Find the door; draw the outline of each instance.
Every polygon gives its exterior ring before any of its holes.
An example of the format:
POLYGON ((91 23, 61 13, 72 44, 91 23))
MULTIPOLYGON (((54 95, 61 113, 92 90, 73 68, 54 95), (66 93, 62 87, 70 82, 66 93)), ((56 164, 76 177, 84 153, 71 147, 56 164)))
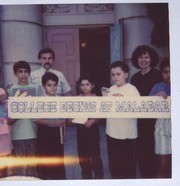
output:
POLYGON ((72 93, 76 95, 76 89, 77 89, 76 85, 76 81, 78 80, 80 72, 79 43, 79 29, 77 28, 48 28, 46 29, 47 43, 47 47, 48 47, 54 50, 55 54, 55 58, 53 66, 53 68, 62 72, 65 76, 68 82, 72 89, 72 93))
MULTIPOLYGON (((112 62, 119 60, 123 60, 123 39, 122 41, 123 35, 122 37, 123 33, 123 19, 119 19, 121 20, 118 20, 111 25, 110 30, 110 63, 114 63, 112 62)), ((113 84, 112 80, 110 80, 111 82, 111 84, 113 84)))
POLYGON ((119 19, 121 20, 117 20, 114 24, 111 25, 110 30, 110 59, 111 63, 112 63, 117 60, 123 60, 123 39, 122 41, 123 35, 122 37, 123 33, 123 19, 119 19))

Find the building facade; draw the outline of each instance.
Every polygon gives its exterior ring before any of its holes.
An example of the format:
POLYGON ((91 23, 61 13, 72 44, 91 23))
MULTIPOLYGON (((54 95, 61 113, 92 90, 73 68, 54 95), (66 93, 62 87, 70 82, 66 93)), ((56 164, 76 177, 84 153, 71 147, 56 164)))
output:
POLYGON ((66 75, 68 80, 75 91, 75 83, 72 82, 78 79, 80 72, 80 57, 79 30, 82 28, 88 28, 108 26, 112 26, 118 20, 123 19, 123 32, 121 35, 122 58, 129 63, 131 76, 136 70, 131 66, 131 54, 135 47, 139 45, 146 44, 155 48, 158 52, 161 58, 169 56, 169 47, 159 48, 151 45, 151 34, 153 26, 153 23, 147 15, 147 10, 145 4, 50 4, 48 5, 1 5, 0 9, 1 29, 1 60, 0 64, 1 74, 1 85, 5 85, 14 82, 12 67, 15 62, 19 60, 25 60, 29 62, 33 70, 39 67, 39 65, 37 57, 38 51, 44 47, 50 47, 55 50, 56 58, 54 67, 62 71, 66 75))

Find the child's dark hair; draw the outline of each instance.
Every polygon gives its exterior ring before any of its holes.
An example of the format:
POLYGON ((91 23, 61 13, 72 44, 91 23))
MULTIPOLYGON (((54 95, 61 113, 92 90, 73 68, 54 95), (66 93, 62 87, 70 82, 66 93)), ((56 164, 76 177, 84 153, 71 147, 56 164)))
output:
POLYGON ((124 73, 128 73, 129 71, 129 67, 125 62, 121 61, 117 61, 113 62, 110 66, 110 70, 113 68, 120 67, 124 73))
MULTIPOLYGON (((84 73, 84 74, 80 76, 78 83, 80 85, 82 84, 80 83, 84 80, 88 80, 91 84, 95 85, 94 86, 91 92, 94 93, 96 93, 97 89, 96 91, 95 81, 93 77, 87 73, 84 73)), ((81 90, 80 91, 81 93, 81 90)), ((78 92, 79 92, 79 91, 78 90, 78 92)))
POLYGON ((13 66, 13 70, 15 74, 17 73, 18 69, 22 69, 20 68, 24 69, 28 70, 28 71, 30 75, 31 70, 30 66, 28 62, 21 60, 23 61, 20 61, 16 62, 13 66))
POLYGON ((49 48, 45 48, 41 50, 40 50, 38 54, 38 59, 41 59, 41 55, 47 53, 48 53, 52 54, 53 60, 55 59, 55 55, 53 50, 49 48))
POLYGON ((138 58, 143 54, 144 54, 148 53, 151 59, 151 64, 149 65, 153 68, 156 67, 158 63, 159 57, 158 53, 151 47, 146 45, 141 45, 137 47, 133 52, 131 58, 132 59, 132 63, 136 68, 140 68, 138 64, 138 58))
POLYGON ((79 83, 80 85, 82 80, 87 80, 92 84, 94 84, 95 83, 94 78, 87 73, 84 73, 84 74, 80 76, 79 81, 79 83))
POLYGON ((170 67, 170 63, 169 58, 164 58, 166 59, 162 60, 159 66, 161 71, 166 67, 170 67))
POLYGON ((52 80, 52 81, 56 82, 57 85, 59 80, 57 75, 53 73, 49 72, 46 72, 42 77, 42 85, 45 86, 48 80, 52 80))

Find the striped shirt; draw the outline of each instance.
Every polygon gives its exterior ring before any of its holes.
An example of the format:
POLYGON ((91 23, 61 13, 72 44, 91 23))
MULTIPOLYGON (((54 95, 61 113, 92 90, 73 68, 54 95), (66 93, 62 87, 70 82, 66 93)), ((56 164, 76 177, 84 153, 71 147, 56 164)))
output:
MULTIPOLYGON (((159 118, 156 120, 154 136, 155 136, 155 150, 154 148, 155 154, 163 155, 167 154, 171 154, 172 150, 171 143, 171 119, 167 118, 159 118)), ((161 91, 165 92, 169 97, 170 95, 170 85, 167 84, 163 81, 155 85, 151 91, 150 95, 153 96, 157 95, 160 91, 161 91)))

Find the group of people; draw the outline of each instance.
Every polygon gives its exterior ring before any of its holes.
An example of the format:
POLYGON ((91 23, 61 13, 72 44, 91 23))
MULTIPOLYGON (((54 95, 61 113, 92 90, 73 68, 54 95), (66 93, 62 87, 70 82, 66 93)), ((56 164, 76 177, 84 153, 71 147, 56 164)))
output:
MULTIPOLYGON (((25 61, 18 61, 13 66, 14 75, 17 79, 17 83, 9 87, 5 90, 0 88, 0 157, 2 157, 10 155, 14 157, 58 157, 63 159, 64 155, 64 142, 66 129, 66 125, 73 124, 73 120, 61 118, 55 119, 18 119, 8 118, 7 111, 7 96, 66 96, 71 95, 71 89, 66 79, 62 73, 52 68, 55 57, 53 50, 46 48, 40 51, 38 56, 41 66, 39 69, 32 72, 29 64, 25 61)), ((136 178, 136 168, 138 163, 143 178, 171 178, 171 120, 163 118, 157 119, 117 118, 110 118, 106 120, 106 129, 109 170, 113 179, 136 178)), ((152 48, 147 45, 137 46, 132 55, 132 62, 135 67, 141 69, 131 79, 129 84, 128 79, 129 68, 126 62, 120 61, 116 61, 110 65, 110 73, 113 84, 108 90, 108 96, 161 96, 166 99, 170 94, 170 66, 169 59, 164 59, 160 64, 160 71, 155 69, 159 61, 157 52, 152 48)), ((83 125, 77 125, 77 146, 79 161, 82 171, 82 179, 104 179, 103 164, 100 155, 100 147, 99 140, 100 138, 98 126, 100 119, 88 118, 83 125)), ((65 166, 63 162, 61 165, 53 166, 31 166, 13 167, 11 170, 11 175, 31 176, 43 179, 66 179, 65 166)), ((92 75, 84 73, 79 79, 80 96, 96 96, 95 89, 95 80, 92 75)), ((7 167, 5 168, 0 168, 0 177, 7 177, 7 167)))

